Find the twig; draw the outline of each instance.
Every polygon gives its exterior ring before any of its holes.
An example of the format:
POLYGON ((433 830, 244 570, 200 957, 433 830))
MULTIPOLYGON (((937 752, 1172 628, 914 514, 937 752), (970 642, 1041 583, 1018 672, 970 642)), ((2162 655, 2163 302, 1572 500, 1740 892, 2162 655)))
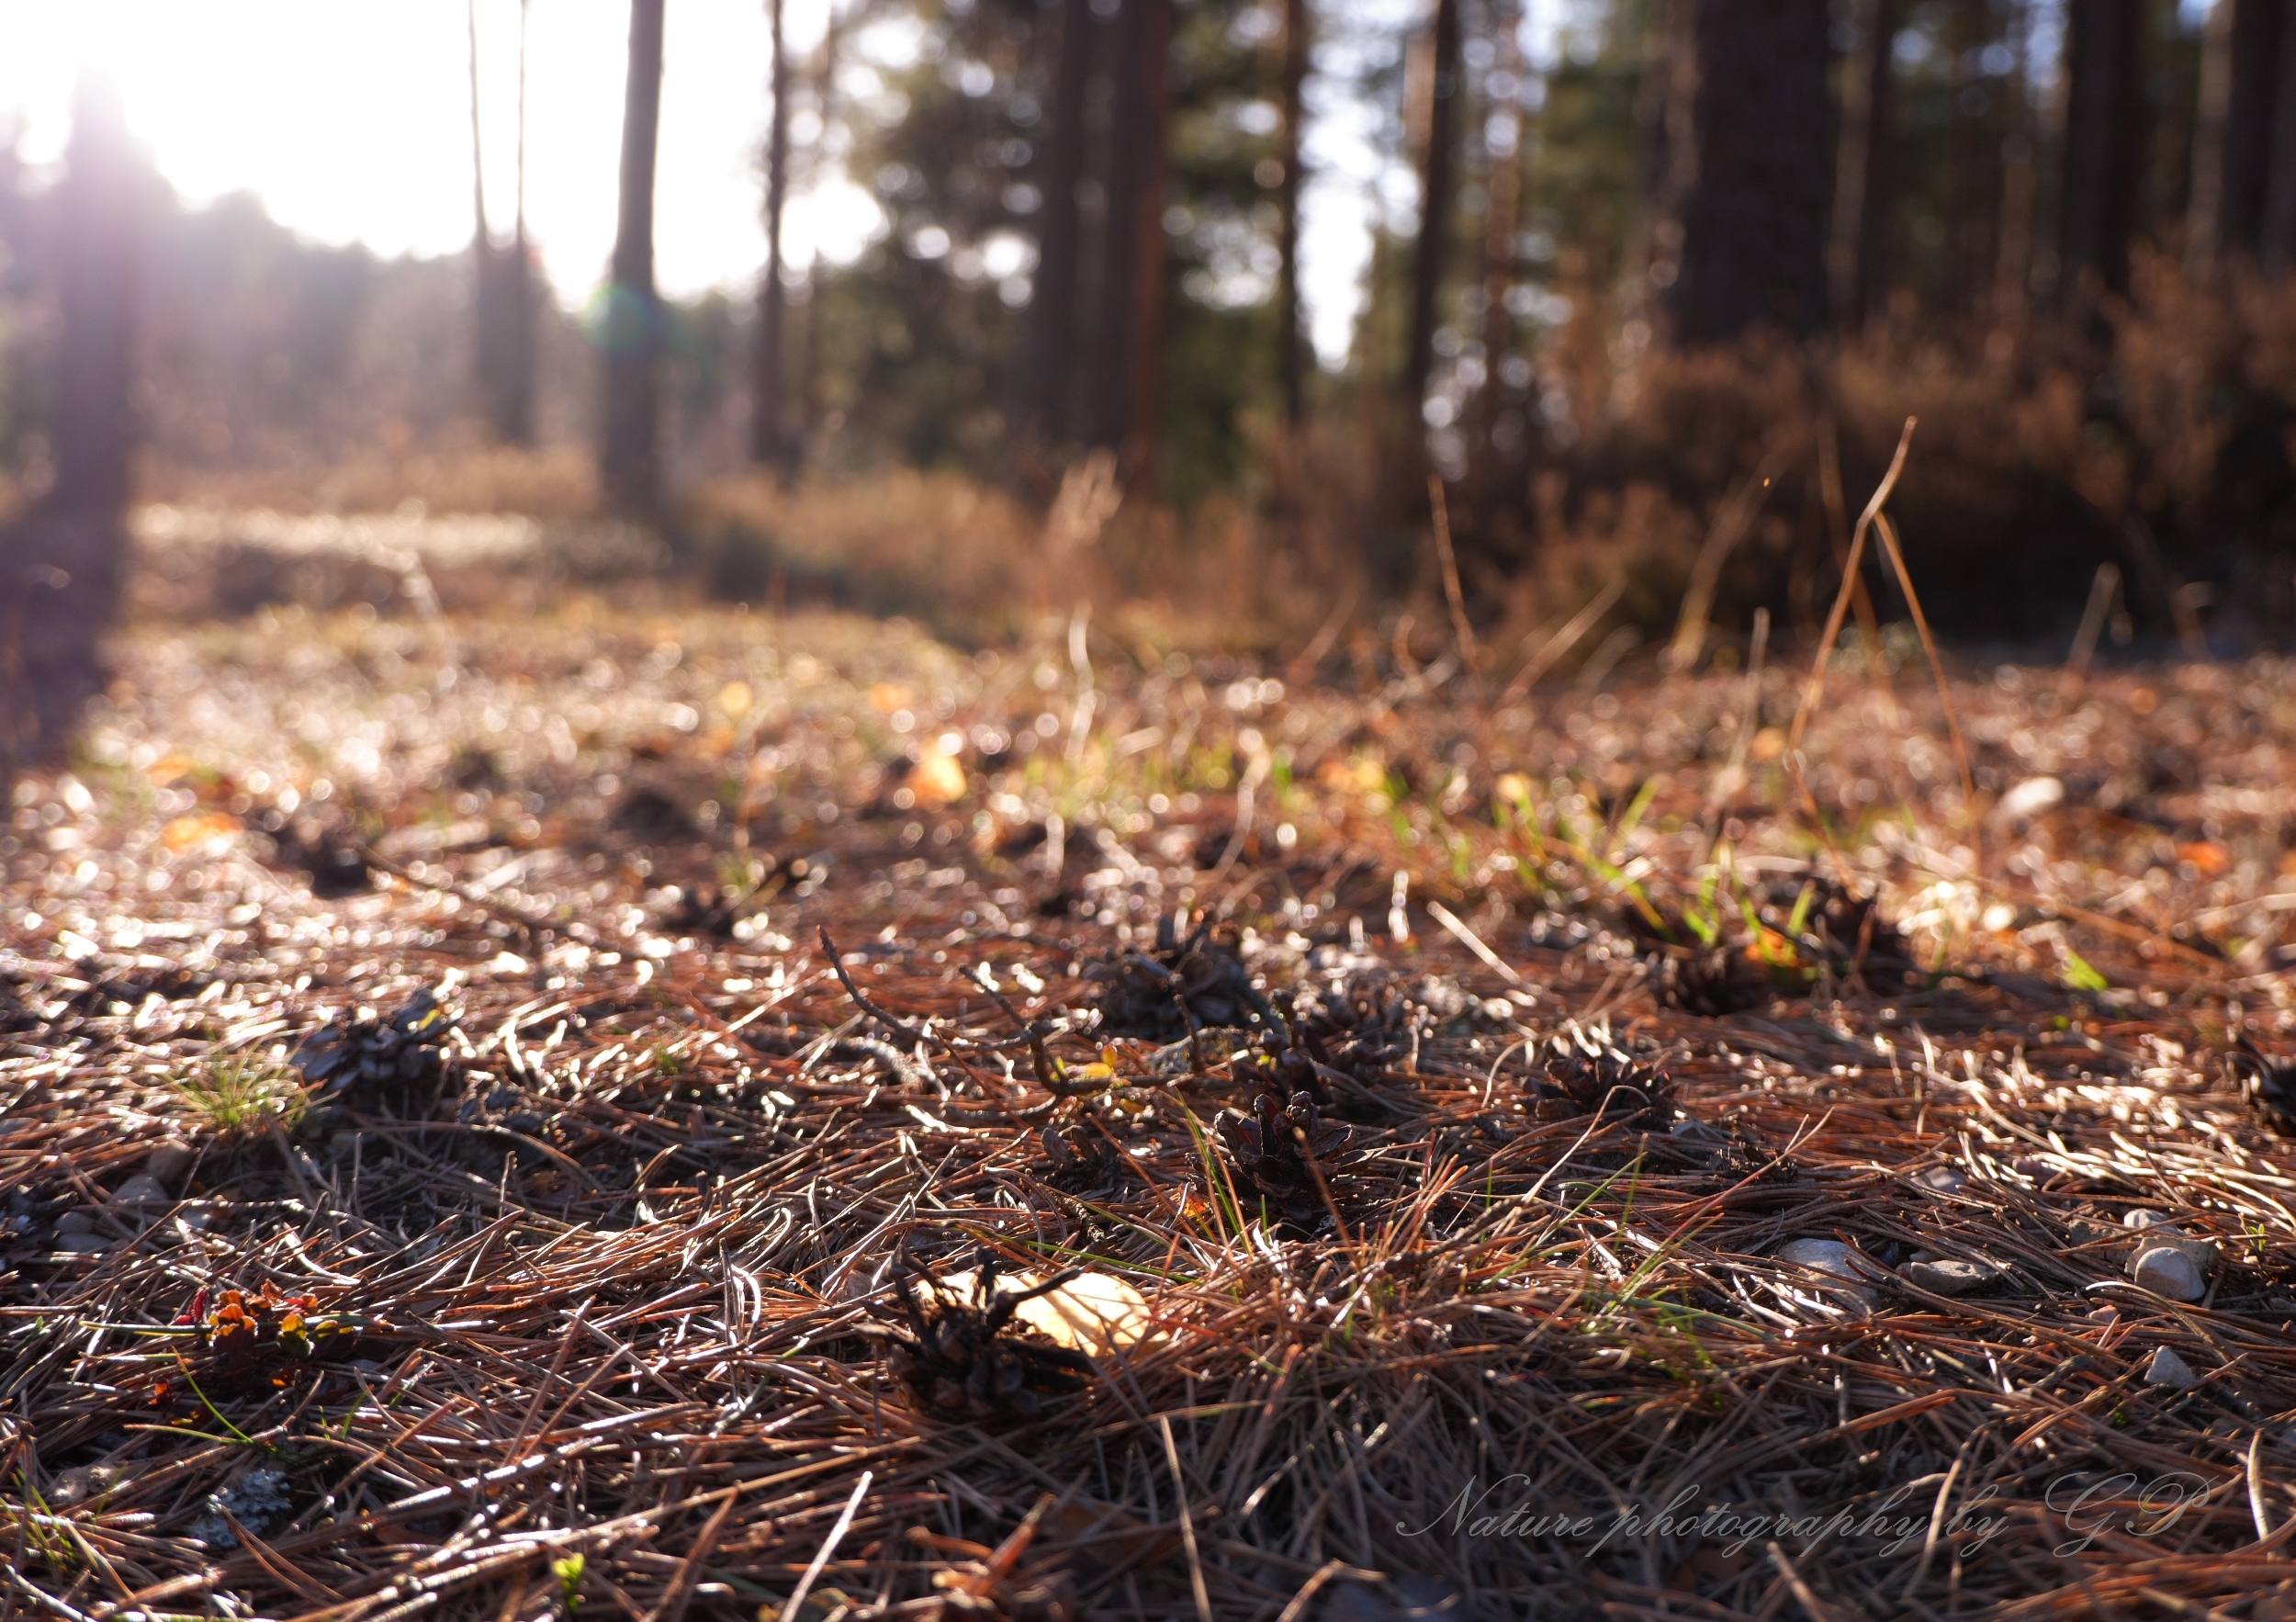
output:
POLYGON ((1810 715, 1822 693, 1825 673, 1856 582, 1866 534, 1895 489, 1908 456, 1917 420, 1910 415, 1906 421, 1896 449, 1885 475, 1862 513, 1852 535, 1848 558, 1843 566, 1843 579, 1823 632, 1805 693, 1789 731, 1787 750, 1798 750, 1810 715))
POLYGON ((1481 961, 1513 986, 1520 989, 1529 989, 1525 982, 1465 924, 1439 901, 1431 899, 1425 905, 1426 911, 1481 961))
POLYGON ((1470 688, 1480 681, 1477 644, 1466 607, 1456 560, 1444 484, 1439 475, 1430 475, 1428 482, 1435 536, 1446 592, 1461 662, 1469 673, 1470 688))
POLYGON ((1975 815, 1975 787, 1967 748, 1939 651, 1896 537, 1894 526, 1885 513, 1875 512, 1874 523, 1876 533, 1906 595, 1919 636, 1931 667, 1964 790, 1964 804, 1975 815))
POLYGON ((804 1573, 790 1598, 782 1608, 782 1615, 794 1622, 802 1622, 804 1602, 851 1524, 873 1478, 873 1470, 864 1470, 838 1519, 804 1573))
POLYGON ((1503 710, 1519 702, 1553 666, 1595 625, 1624 591, 1627 578, 1623 571, 1615 572, 1605 586, 1559 631, 1532 654, 1498 697, 1497 707, 1503 710))
POLYGON ((1212 1622, 1212 1614, 1181 1469, 1168 1415, 1159 1413, 1157 1423, 1173 1479, 1176 1508, 1199 1622, 1212 1622))

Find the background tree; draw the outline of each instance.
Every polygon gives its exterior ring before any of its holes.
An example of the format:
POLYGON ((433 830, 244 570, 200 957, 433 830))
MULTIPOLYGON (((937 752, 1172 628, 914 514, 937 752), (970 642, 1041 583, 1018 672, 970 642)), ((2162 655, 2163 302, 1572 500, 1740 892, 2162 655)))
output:
POLYGON ((1109 139, 1097 371, 1090 431, 1092 444, 1119 451, 1127 478, 1153 466, 1158 424, 1165 283, 1165 147, 1174 0, 1119 0, 1112 29, 1114 94, 1109 139))
POLYGON ((1424 436, 1423 411, 1432 370, 1453 199, 1461 37, 1459 0, 1435 0, 1427 31, 1414 119, 1420 141, 1420 223, 1413 251, 1408 335, 1398 404, 1407 413, 1406 436, 1414 444, 1424 436))
POLYGON ((136 438, 135 360, 146 241, 143 225, 154 187, 129 136, 117 94, 107 82, 84 75, 79 84, 61 190, 56 198, 56 256, 51 278, 60 293, 62 320, 47 425, 54 462, 51 483, 28 516, 0 532, 0 787, 22 767, 60 758, 104 680, 100 640, 117 615, 127 544, 125 523, 136 438))
POLYGON ((787 411, 784 326, 787 299, 783 284, 782 226, 789 180, 789 108, 791 80, 787 60, 782 0, 767 0, 771 57, 771 111, 765 164, 766 194, 764 218, 768 258, 760 283, 753 379, 752 458, 784 474, 791 470, 794 444, 787 411))
POLYGON ((479 75, 480 62, 477 0, 467 0, 475 220, 472 258, 475 277, 473 371, 483 415, 499 443, 527 446, 534 443, 535 277, 525 218, 525 133, 527 0, 520 0, 518 28, 518 74, 513 231, 508 244, 495 242, 490 225, 486 198, 479 75))
POLYGON ((1287 433, 1296 437, 1306 422, 1305 341, 1299 272, 1300 204, 1306 112, 1304 92, 1311 46, 1311 18, 1306 0, 1282 0, 1281 48, 1281 151, 1277 157, 1278 278, 1276 295, 1278 385, 1287 433))
POLYGON ((1686 138, 1687 154, 1677 153, 1669 210, 1679 231, 1680 256, 1664 278, 1664 302, 1675 340, 1698 344, 1733 339, 1759 322, 1798 336, 1817 330, 1827 313, 1824 247, 1832 165, 1827 7, 1823 0, 1685 0, 1689 15, 1671 35, 1670 49, 1689 58, 1672 64, 1669 135, 1686 138))
POLYGON ((1081 242, 1078 189, 1084 175, 1086 96, 1095 35, 1090 0, 1061 0, 1053 41, 1049 130, 1035 150, 1034 188, 1038 206, 1037 258, 1030 301, 1028 347, 1018 375, 1016 424, 1022 455, 1031 459, 1066 436, 1072 377, 1070 358, 1076 345, 1076 314, 1081 242))
POLYGON ((664 328, 654 280, 652 220, 662 61, 664 0, 632 0, 620 168, 617 229, 598 333, 604 356, 604 432, 600 470, 605 499, 618 511, 642 514, 655 512, 660 501, 658 362, 664 328))
POLYGON ((2143 122, 2143 51, 2145 11, 2144 0, 2068 0, 2063 65, 2066 82, 2057 236, 2059 294, 2068 298, 2083 298, 2087 287, 2120 292, 2128 287, 2130 239, 2135 224, 2143 122))

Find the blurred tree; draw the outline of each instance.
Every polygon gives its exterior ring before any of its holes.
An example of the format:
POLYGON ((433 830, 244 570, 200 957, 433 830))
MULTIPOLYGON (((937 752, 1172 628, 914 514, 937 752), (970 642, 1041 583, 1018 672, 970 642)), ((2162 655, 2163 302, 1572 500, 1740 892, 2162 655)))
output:
POLYGON ((1034 152, 1039 216, 1037 263, 1031 284, 1027 348, 1017 374, 1016 446, 1024 462, 1032 462, 1066 437, 1076 346, 1076 303, 1080 260, 1079 190, 1086 146, 1085 115, 1093 39, 1091 0, 1060 0, 1052 71, 1050 130, 1034 152))
MULTIPOLYGON (((1424 412, 1432 368, 1452 207, 1461 37, 1459 0, 1434 0, 1434 12, 1424 38, 1424 68, 1416 76, 1416 103, 1412 118, 1419 142, 1420 179, 1420 221, 1413 256, 1408 336, 1398 405, 1405 414, 1404 432, 1408 444, 1424 444, 1424 412)), ((1422 475, 1415 469, 1404 483, 1414 484, 1422 475)))
POLYGON ((1097 372, 1089 437, 1092 444, 1116 450, 1128 482, 1154 467, 1157 434, 1165 297, 1166 140, 1174 0, 1119 0, 1114 21, 1114 91, 1107 172, 1097 372))
POLYGON ((786 476, 792 469, 796 443, 788 417, 783 333, 786 299, 782 276, 782 222, 788 185, 790 86, 784 30, 783 0, 766 0, 771 60, 769 139, 765 156, 767 263, 760 278, 753 377, 752 459, 786 476))
POLYGON ((604 432, 600 470, 604 497, 616 511, 637 514, 653 513, 660 502, 658 358, 663 344, 662 316, 655 287, 652 234, 653 202, 662 63, 664 0, 632 0, 620 165, 617 230, 611 264, 611 280, 595 323, 604 359, 604 432))
POLYGON ((2257 253, 2266 271, 2279 276, 2296 266, 2296 18, 2282 13, 2276 55, 2277 82, 2271 96, 2270 136, 2260 217, 2257 227, 2257 253))
POLYGON ((1836 321, 1852 331, 1881 313, 1890 282, 1891 237, 1896 205, 1898 132, 1894 48, 1898 29, 1899 0, 1872 0, 1862 7, 1856 45, 1844 68, 1839 175, 1829 242, 1830 283, 1836 321))
POLYGON ((537 279, 528 241, 525 216, 525 122, 527 0, 519 0, 516 191, 512 236, 507 245, 495 242, 490 228, 485 188, 481 118, 477 0, 467 0, 475 220, 473 264, 475 276, 473 369, 481 406, 496 440, 506 445, 531 445, 535 438, 535 344, 534 332, 537 279))
POLYGON ((0 787, 25 766, 59 759, 77 731, 83 710, 105 681, 100 642, 116 615, 128 546, 125 524, 135 438, 134 362, 146 245, 144 222, 157 188, 129 134, 117 94, 107 83, 86 75, 79 84, 57 208, 53 280, 62 302, 62 328, 47 427, 53 461, 53 478, 29 514, 0 532, 0 787))
POLYGON ((1311 46, 1311 18, 1306 0, 1282 0, 1280 103, 1282 151, 1274 161, 1279 167, 1277 191, 1279 261, 1277 308, 1278 386, 1288 434, 1297 435, 1306 422, 1304 334, 1299 276, 1300 203, 1305 118, 1304 87, 1311 46))
POLYGON ((2057 230, 2059 297, 2084 302, 2092 291, 2122 291, 2128 286, 2130 244, 2138 197, 2144 105, 2142 71, 2145 0, 2068 0, 2064 63, 2066 85, 2057 230))
POLYGON ((1484 130, 1486 211, 1482 257, 1483 334, 1480 432, 1485 455, 1492 463, 1516 463, 1523 445, 1522 434, 1502 435, 1502 419, 1510 387, 1506 380, 1515 346, 1514 301, 1525 129, 1520 41, 1521 12, 1517 0, 1492 0, 1490 11, 1491 72, 1488 73, 1484 130))
POLYGON ((1665 236, 1679 243, 1677 258, 1660 257, 1652 265, 1675 341, 1693 344, 1728 341, 1761 323, 1801 336, 1821 326, 1827 310, 1824 252, 1831 164, 1828 20, 1826 0, 1680 0, 1667 35, 1670 175, 1660 207, 1665 236))

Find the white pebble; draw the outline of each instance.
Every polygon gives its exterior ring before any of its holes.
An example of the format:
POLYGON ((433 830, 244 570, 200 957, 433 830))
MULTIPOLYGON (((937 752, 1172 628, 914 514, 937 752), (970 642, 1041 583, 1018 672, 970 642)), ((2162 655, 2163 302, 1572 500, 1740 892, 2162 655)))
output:
POLYGON ((2178 1390, 2191 1389, 2200 1383, 2199 1378, 2186 1362, 2166 1346, 2157 1348, 2143 1377, 2146 1383, 2178 1390))
POLYGON ((1855 1252, 1849 1245, 1836 1241, 1812 1238, 1789 1241, 1777 1253, 1780 1259, 1854 1282, 1863 1282, 1868 1276, 1868 1269, 1862 1266, 1855 1252))
POLYGON ((91 1232, 61 1232, 56 1236, 55 1245, 58 1251, 68 1254, 92 1255, 108 1251, 115 1243, 109 1236, 91 1232))
POLYGON ((122 1204, 136 1205, 171 1203, 171 1197, 161 1181, 150 1175, 140 1173, 127 1178, 112 1195, 113 1201, 122 1204))
POLYGON ((2131 1277, 2137 1285, 2170 1301, 2197 1301, 2206 1291, 2200 1267, 2184 1250, 2160 1245, 2144 1249, 2131 1262, 2131 1277))

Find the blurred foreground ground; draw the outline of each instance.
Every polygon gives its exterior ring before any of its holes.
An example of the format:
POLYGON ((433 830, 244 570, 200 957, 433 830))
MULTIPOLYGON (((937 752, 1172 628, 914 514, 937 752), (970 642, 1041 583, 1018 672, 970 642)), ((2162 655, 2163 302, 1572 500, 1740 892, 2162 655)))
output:
POLYGON ((2239 1027, 2268 1051, 2289 1040, 2296 701, 2284 660, 2117 670, 1965 670, 1952 688, 1977 796, 1971 804, 1927 671, 1836 669, 1805 743, 1809 814, 1785 748, 1806 664, 1644 685, 1549 687, 1501 712, 1399 649, 1342 636, 1316 669, 1199 656, 1055 619, 1039 643, 967 654, 898 621, 631 609, 554 593, 525 615, 276 607, 231 625, 133 630, 77 772, 24 785, 6 837, 0 1076, 0 1519, 17 1598, 79 1614, 771 1616, 812 1570, 805 1615, 1669 1616, 2288 1613, 2296 1467, 2296 1155, 2245 1102, 2222 1058, 2239 1027), (1087 1261, 1145 1301, 1085 1394, 1022 1409, 935 1415, 862 1334, 902 1269, 971 1268, 981 1242, 1037 1273, 1087 1261), (1302 1083, 1324 1094, 1312 1175, 1215 1118, 1302 1083), (2133 1211, 2217 1246, 2196 1301, 2128 1282, 2133 1211), (1049 1097, 1013 1021, 1040 1021, 1062 1095, 1049 1097), (1850 1246, 1840 1275, 1779 1256, 1809 1238, 1850 1246), (832 972, 826 925, 871 1010, 832 972))

